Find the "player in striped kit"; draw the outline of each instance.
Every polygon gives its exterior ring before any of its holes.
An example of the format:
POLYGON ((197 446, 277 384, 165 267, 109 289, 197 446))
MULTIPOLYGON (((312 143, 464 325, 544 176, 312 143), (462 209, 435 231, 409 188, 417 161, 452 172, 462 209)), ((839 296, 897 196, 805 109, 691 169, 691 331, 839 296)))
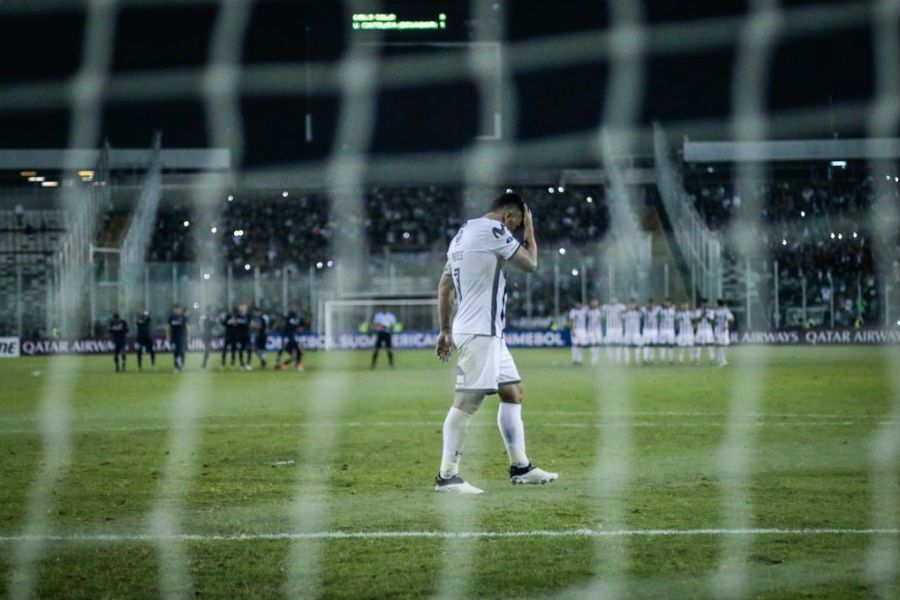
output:
POLYGON ((661 363, 668 358, 669 362, 673 363, 675 358, 674 347, 676 341, 675 330, 676 311, 672 303, 670 298, 665 298, 659 312, 659 328, 658 343, 661 347, 660 352, 660 357, 661 363))
POLYGON ((708 349, 709 357, 711 361, 715 361, 715 340, 712 325, 714 318, 714 313, 708 307, 707 300, 701 300, 700 306, 695 312, 695 320, 697 324, 695 337, 694 362, 699 364, 702 351, 700 347, 705 345, 708 349))
POLYGON ((602 329, 603 315, 599 300, 595 298, 590 301, 590 306, 588 312, 588 339, 591 351, 591 362, 592 366, 598 366, 600 357, 600 346, 603 342, 603 331, 602 329))
POLYGON ((624 364, 629 365, 631 350, 634 349, 634 359, 636 364, 641 364, 641 354, 642 338, 641 329, 642 313, 635 302, 630 302, 627 310, 624 314, 625 325, 624 334, 624 343, 625 349, 624 364))
POLYGON ((607 356, 608 362, 620 363, 622 359, 622 345, 623 341, 622 318, 626 308, 616 297, 612 297, 610 303, 603 306, 605 330, 604 342, 607 347, 607 356))
POLYGON ((676 318, 678 325, 677 344, 680 348, 679 353, 679 362, 684 363, 686 351, 688 355, 688 360, 692 359, 694 347, 694 311, 691 310, 688 303, 681 304, 681 310, 676 313, 676 318))
POLYGON ((568 316, 569 326, 571 334, 571 343, 572 361, 574 365, 582 365, 582 348, 587 346, 588 339, 587 332, 588 310, 581 302, 577 302, 574 308, 569 311, 568 316))
POLYGON ((718 358, 718 365, 721 367, 727 366, 726 349, 730 343, 730 326, 734 321, 734 315, 725 305, 722 299, 717 301, 717 307, 713 312, 715 317, 714 332, 716 342, 718 358))
POLYGON ((658 342, 659 324, 659 316, 660 308, 651 298, 647 300, 645 307, 641 309, 643 325, 642 337, 643 351, 643 361, 652 363, 655 358, 655 346, 658 342))

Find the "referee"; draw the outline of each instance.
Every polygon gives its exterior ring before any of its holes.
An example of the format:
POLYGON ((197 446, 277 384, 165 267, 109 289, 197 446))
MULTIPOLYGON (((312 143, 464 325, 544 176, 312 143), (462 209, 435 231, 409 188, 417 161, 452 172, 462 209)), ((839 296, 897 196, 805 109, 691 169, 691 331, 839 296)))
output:
POLYGON ((392 350, 392 331, 397 322, 395 315, 383 308, 374 314, 372 323, 376 334, 376 341, 371 363, 370 369, 374 370, 376 367, 379 351, 381 347, 385 347, 387 352, 390 368, 394 369, 394 362, 392 350))

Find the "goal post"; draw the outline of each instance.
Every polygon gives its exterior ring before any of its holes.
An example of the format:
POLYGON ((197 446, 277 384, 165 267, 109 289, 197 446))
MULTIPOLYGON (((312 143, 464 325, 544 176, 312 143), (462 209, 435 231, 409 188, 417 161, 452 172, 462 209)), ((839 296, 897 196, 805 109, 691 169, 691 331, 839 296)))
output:
POLYGON ((341 346, 336 342, 341 335, 364 333, 373 333, 369 328, 375 313, 382 308, 394 313, 398 322, 395 331, 438 331, 437 298, 419 298, 381 298, 342 300, 327 300, 323 302, 324 350, 333 350, 341 346))

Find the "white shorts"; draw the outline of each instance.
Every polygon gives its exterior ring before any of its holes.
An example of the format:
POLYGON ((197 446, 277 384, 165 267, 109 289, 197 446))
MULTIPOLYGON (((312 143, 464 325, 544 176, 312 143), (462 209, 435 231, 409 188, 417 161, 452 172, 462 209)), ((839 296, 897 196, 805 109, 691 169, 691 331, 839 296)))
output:
POLYGON ((656 345, 658 341, 658 330, 645 330, 642 335, 643 345, 656 345))
POLYGON ((588 341, 590 346, 600 346, 603 342, 603 335, 601 330, 593 330, 588 332, 588 341))
POLYGON ((496 393, 499 387, 522 382, 516 366, 503 338, 483 335, 453 334, 453 341, 458 353, 455 391, 478 392, 486 394, 496 393))
POLYGON ((622 330, 611 330, 606 333, 605 339, 605 345, 621 345, 623 339, 622 330))
POLYGON ((588 341, 588 337, 586 329, 572 329, 571 332, 571 340, 573 346, 586 346, 588 341))
POLYGON ((722 346, 726 346, 730 345, 730 335, 726 332, 718 332, 715 334, 716 344, 722 346))
POLYGON ((677 345, 680 347, 690 347, 694 346, 694 335, 693 331, 685 331, 678 334, 677 341, 677 345))
POLYGON ((715 343, 715 340, 712 329, 708 328, 698 328, 695 338, 695 343, 698 345, 706 345, 715 343))
POLYGON ((640 333, 635 333, 637 334, 625 335, 624 345, 629 346, 642 346, 642 337, 640 333))
POLYGON ((676 339, 674 330, 668 329, 664 329, 659 332, 659 336, 657 341, 659 345, 671 346, 675 344, 676 339))

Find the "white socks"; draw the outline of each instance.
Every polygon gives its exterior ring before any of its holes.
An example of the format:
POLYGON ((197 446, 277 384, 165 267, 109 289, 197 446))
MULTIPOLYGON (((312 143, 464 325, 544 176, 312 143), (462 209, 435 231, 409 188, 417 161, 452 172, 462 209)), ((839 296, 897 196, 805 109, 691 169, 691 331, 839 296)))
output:
POLYGON ((525 449, 524 425, 521 416, 522 405, 500 402, 498 410, 497 424, 506 447, 511 465, 523 467, 529 464, 525 449))
MULTIPOLYGON (((440 476, 445 479, 459 474, 459 464, 465 440, 467 428, 472 416, 454 407, 450 407, 443 426, 443 451, 440 469, 440 476)), ((529 462, 525 450, 525 443, 524 426, 521 416, 521 404, 515 404, 500 402, 498 410, 497 423, 507 451, 511 465, 518 466, 527 466, 529 462)))
POLYGON ((582 352, 581 347, 573 345, 571 349, 573 363, 577 364, 581 364, 582 360, 582 352))
POLYGON ((450 407, 443 426, 443 451, 440 470, 440 476, 445 479, 458 474, 460 459, 465 440, 466 430, 472 416, 454 407, 450 407))

